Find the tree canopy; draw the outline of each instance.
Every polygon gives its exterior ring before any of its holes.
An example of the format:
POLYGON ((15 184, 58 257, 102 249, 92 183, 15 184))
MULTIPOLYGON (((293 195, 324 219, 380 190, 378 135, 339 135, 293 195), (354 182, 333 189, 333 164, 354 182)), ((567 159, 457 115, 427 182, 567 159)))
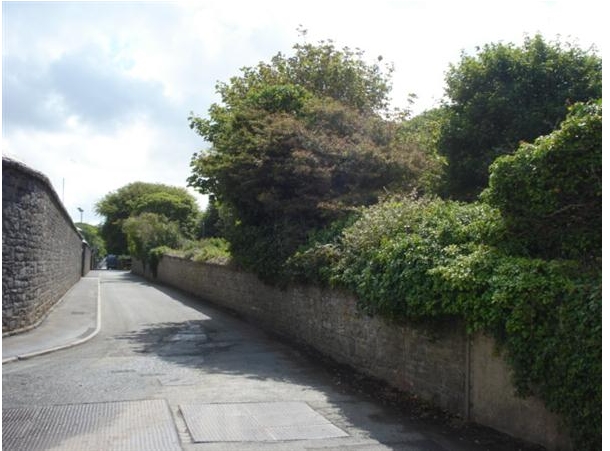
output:
POLYGON ((336 49, 332 43, 324 42, 319 45, 295 45, 295 56, 276 55, 270 62, 242 70, 242 76, 216 86, 223 103, 210 106, 208 119, 191 115, 190 124, 213 147, 193 156, 189 184, 204 193, 211 194, 225 207, 225 234, 231 243, 233 256, 247 267, 259 270, 266 268, 273 271, 305 241, 309 232, 342 217, 355 206, 371 204, 386 190, 406 190, 418 187, 420 177, 429 163, 425 153, 414 146, 395 139, 396 123, 384 119, 381 114, 387 107, 391 69, 365 63, 360 52, 336 49))
POLYGON ((164 217, 168 220, 177 223, 180 231, 183 235, 189 238, 195 237, 198 230, 198 219, 200 212, 195 199, 186 189, 162 184, 138 182, 134 182, 124 186, 116 191, 108 194, 96 204, 96 212, 106 218, 101 228, 101 233, 106 242, 108 252, 116 254, 128 254, 128 248, 127 237, 123 229, 124 223, 129 217, 136 216, 146 213, 153 213, 164 217))
POLYGON ((531 141, 554 130, 565 117, 569 106, 577 102, 601 98, 602 74, 601 58, 591 51, 585 51, 573 45, 545 42, 540 35, 526 39, 520 48, 512 44, 488 44, 479 49, 474 57, 463 53, 458 64, 450 66, 446 76, 446 95, 448 99, 448 121, 441 134, 439 148, 448 159, 448 193, 451 197, 468 200, 473 200, 487 184, 489 165, 499 156, 513 152, 521 141, 531 141))
POLYGON ((132 216, 126 219, 123 225, 123 229, 127 238, 129 254, 146 263, 148 262, 150 253, 153 249, 162 246, 166 246, 171 248, 179 247, 182 236, 178 223, 169 219, 165 215, 149 212, 145 212, 136 216, 132 216))
POLYGON ((91 248, 96 250, 98 256, 102 256, 106 255, 106 248, 105 243, 101 235, 100 231, 100 227, 85 223, 80 223, 74 223, 81 232, 83 236, 90 246, 91 248))

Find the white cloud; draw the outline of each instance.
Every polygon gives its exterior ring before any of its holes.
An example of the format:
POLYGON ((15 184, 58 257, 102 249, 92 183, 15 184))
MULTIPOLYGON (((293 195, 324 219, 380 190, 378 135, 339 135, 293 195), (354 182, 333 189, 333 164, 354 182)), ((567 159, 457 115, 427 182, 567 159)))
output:
MULTIPOLYGON (((175 153, 167 158, 157 158, 158 153, 172 154, 171 149, 164 148, 164 144, 172 139, 171 130, 159 129, 145 119, 134 120, 111 133, 101 133, 86 125, 79 124, 77 119, 71 118, 70 124, 62 132, 21 130, 3 138, 3 153, 16 158, 33 168, 42 171, 51 181, 72 217, 77 220, 77 207, 83 208, 88 222, 97 223, 101 218, 94 218, 94 204, 109 192, 135 181, 185 186, 188 174, 189 152, 175 153)), ((197 196, 201 205, 205 202, 202 196, 197 196)), ((182 143, 185 148, 188 143, 182 143)))
POLYGON ((341 2, 314 0, 306 2, 217 0, 170 3, 160 2, 3 2, 3 151, 17 157, 46 174, 54 182, 60 196, 64 179, 67 208, 77 220, 76 206, 84 207, 87 220, 95 202, 107 193, 135 180, 185 185, 191 155, 206 146, 188 126, 186 119, 191 111, 204 116, 215 97, 215 83, 239 74, 239 68, 269 60, 276 52, 290 53, 293 43, 302 41, 296 30, 301 25, 308 30, 307 39, 313 42, 332 38, 339 46, 363 49, 372 62, 378 55, 395 64, 394 85, 396 102, 403 107, 408 91, 419 95, 416 112, 433 106, 443 94, 444 74, 450 62, 457 62, 462 49, 472 52, 477 45, 499 41, 520 43, 525 35, 540 32, 549 40, 559 34, 588 48, 594 42, 601 51, 604 26, 599 1, 546 1, 478 2, 377 0, 373 2, 341 2))

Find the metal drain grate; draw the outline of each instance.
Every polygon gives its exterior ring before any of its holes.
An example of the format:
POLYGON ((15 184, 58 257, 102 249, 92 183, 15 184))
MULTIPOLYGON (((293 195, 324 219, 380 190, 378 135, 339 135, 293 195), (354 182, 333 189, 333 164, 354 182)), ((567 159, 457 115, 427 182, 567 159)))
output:
POLYGON ((2 448, 8 451, 35 451, 44 450, 65 451, 143 451, 181 451, 180 443, 169 407, 164 400, 133 401, 24 408, 8 408, 2 410, 2 448))
POLYGON ((181 410, 190 433, 195 442, 271 441, 288 440, 322 439, 349 436, 345 432, 335 426, 325 418, 303 402, 270 402, 266 403, 193 404, 179 406, 181 410))

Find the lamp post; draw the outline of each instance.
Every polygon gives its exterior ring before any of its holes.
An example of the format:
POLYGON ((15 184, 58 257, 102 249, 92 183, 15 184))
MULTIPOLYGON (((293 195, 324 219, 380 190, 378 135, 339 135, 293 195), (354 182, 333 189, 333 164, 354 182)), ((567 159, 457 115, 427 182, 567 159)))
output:
POLYGON ((77 209, 80 213, 80 223, 83 223, 83 211, 85 210, 81 209, 83 208, 77 207, 77 209))

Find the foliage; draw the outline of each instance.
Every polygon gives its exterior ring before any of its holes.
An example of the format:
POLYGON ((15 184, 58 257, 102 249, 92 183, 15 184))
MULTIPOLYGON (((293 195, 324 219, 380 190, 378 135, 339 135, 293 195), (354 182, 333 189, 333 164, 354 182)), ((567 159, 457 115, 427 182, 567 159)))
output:
MULTIPOLYGON (((352 226, 344 230, 340 246, 340 258, 333 264, 331 281, 351 289, 364 302, 362 306, 367 312, 398 320, 408 317, 413 319, 448 314, 459 314, 456 298, 460 296, 460 291, 448 290, 439 296, 438 277, 432 277, 431 270, 455 260, 463 262, 462 270, 470 275, 468 265, 479 265, 484 256, 494 252, 489 243, 501 242, 504 230, 497 211, 484 204, 463 204, 432 199, 393 199, 365 210, 361 218, 352 226)), ((467 289, 477 291, 477 284, 484 283, 482 272, 477 270, 468 281, 467 289)))
POLYGON ((214 196, 210 194, 206 210, 202 216, 202 227, 203 229, 201 234, 202 238, 222 237, 222 219, 220 213, 221 205, 216 200, 214 196))
POLYGON ((132 263, 132 259, 130 255, 119 255, 118 257, 117 255, 118 261, 118 268, 116 269, 126 270, 130 270, 131 268, 132 263))
POLYGON ((364 63, 360 53, 345 49, 339 51, 329 42, 318 45, 296 45, 294 57, 277 54, 269 64, 261 63, 256 67, 243 69, 242 76, 232 78, 229 84, 219 84, 217 88, 224 104, 210 107, 208 119, 191 116, 191 127, 213 145, 211 149, 193 157, 189 184, 207 194, 213 194, 220 205, 223 233, 231 244, 231 250, 237 262, 268 280, 283 271, 284 262, 306 241, 309 233, 345 216, 356 206, 374 203, 385 190, 409 190, 419 187, 419 181, 430 161, 418 148, 395 139, 396 123, 384 120, 376 113, 387 106, 388 75, 377 66, 364 63))
POLYGON ((279 53, 272 58, 270 63, 261 62, 255 67, 242 69, 242 77, 232 77, 229 84, 219 83, 217 89, 226 105, 236 105, 254 90, 262 89, 261 95, 252 100, 259 100, 259 105, 268 111, 279 110, 285 111, 298 110, 300 93, 309 93, 320 98, 330 98, 352 109, 362 112, 380 111, 387 108, 389 101, 388 96, 391 88, 390 80, 393 70, 391 66, 381 67, 377 64, 368 64, 363 60, 364 52, 345 47, 339 51, 331 41, 322 41, 317 45, 309 43, 293 45, 294 55, 288 56, 279 53))
POLYGON ((134 203, 134 208, 131 215, 138 215, 146 212, 158 214, 178 223, 182 234, 188 237, 195 236, 198 225, 198 208, 195 199, 182 188, 172 187, 166 187, 170 189, 166 189, 145 194, 134 203))
POLYGON ((169 254, 180 256, 187 259, 199 262, 228 263, 231 257, 229 250, 229 244, 225 239, 216 237, 212 238, 207 238, 196 241, 188 242, 182 245, 180 249, 170 251, 169 254))
POLYGON ((508 352, 508 360, 514 371, 514 380, 521 394, 537 394, 544 402, 548 409, 558 413, 566 420, 575 449, 601 450, 602 426, 602 318, 601 273, 591 272, 573 262, 519 258, 505 258, 493 273, 489 289, 492 305, 502 304, 505 310, 503 323, 504 345, 508 352))
POLYGON ((539 138, 532 144, 523 143, 514 155, 500 157, 491 165, 489 186, 482 195, 486 201, 499 208, 505 218, 513 239, 522 243, 531 255, 549 258, 590 258, 601 257, 602 223, 602 106, 600 101, 574 105, 560 128, 549 135, 539 138))
POLYGON ((544 400, 548 408, 562 415, 567 421, 578 449, 601 449, 601 271, 588 269, 576 260, 546 260, 515 256, 500 211, 481 203, 464 204, 436 199, 391 199, 365 210, 353 225, 345 229, 340 239, 331 245, 317 247, 318 275, 328 275, 330 281, 355 293, 363 310, 396 321, 432 321, 450 316, 463 317, 469 331, 482 331, 493 334, 506 351, 514 372, 514 382, 522 394, 536 394, 544 400))
MULTIPOLYGON (((449 104, 400 123, 387 118, 390 68, 385 73, 376 65, 364 64, 361 52, 337 51, 331 43, 296 46, 294 57, 277 56, 217 86, 223 104, 210 107, 208 119, 191 116, 191 125, 213 148, 193 157, 190 185, 216 197, 207 219, 220 226, 236 262, 270 282, 282 282, 286 279, 335 285, 355 292, 363 310, 396 321, 437 321, 449 316, 463 318, 468 329, 492 334, 506 351, 519 393, 540 395, 547 407, 565 417, 577 449, 601 450, 601 101, 569 105, 601 96, 601 59, 572 45, 546 44, 540 36, 526 39, 523 46, 488 44, 473 57, 463 55, 459 64, 450 68, 447 77, 449 104), (489 186, 478 202, 462 203, 425 195, 445 189, 452 198, 473 199, 487 184, 487 167, 492 163, 489 186), (569 114, 559 130, 516 149, 520 141, 533 139, 554 129, 569 114), (442 172, 447 171, 447 185, 443 187, 442 172), (413 194, 388 197, 386 192, 413 194)), ((199 246, 184 250, 187 255, 199 255, 199 246)))
POLYGON ((116 254, 124 254, 128 252, 127 238, 123 229, 123 224, 130 216, 137 216, 146 212, 164 216, 168 219, 177 223, 182 234, 189 238, 193 238, 197 235, 199 209, 195 199, 183 188, 151 183, 135 182, 124 186, 116 191, 108 194, 96 204, 96 212, 100 215, 105 217, 105 221, 102 226, 101 232, 107 244, 108 252, 116 254))
POLYGON ((132 216, 125 220, 123 224, 124 232, 127 238, 129 253, 134 257, 142 261, 144 264, 149 263, 152 249, 164 246, 172 248, 179 247, 182 240, 182 235, 180 231, 178 223, 171 221, 161 214, 145 212, 137 216, 132 216))
POLYGON ((447 122, 448 116, 448 111, 446 107, 441 107, 426 111, 412 118, 409 118, 400 123, 396 130, 396 140, 407 147, 421 149, 429 160, 429 164, 425 169, 421 177, 420 182, 426 193, 440 194, 445 190, 445 173, 447 164, 446 157, 440 154, 439 149, 439 145, 441 133, 447 122))
POLYGON ((106 250, 105 243, 101 235, 100 228, 99 226, 92 225, 84 223, 75 223, 76 227, 80 230, 84 238, 92 249, 96 249, 98 256, 104 256, 107 254, 106 250))
POLYGON ((324 229, 312 231, 309 236, 307 242, 300 247, 286 262, 286 272, 289 279, 303 283, 313 283, 321 285, 329 285, 331 267, 337 260, 339 256, 338 246, 340 242, 343 230, 347 227, 351 226, 360 216, 359 211, 354 213, 332 223, 324 229))
POLYGON ((146 255, 146 261, 143 261, 143 265, 147 263, 150 267, 153 277, 155 278, 157 277, 158 267, 159 264, 164 255, 169 255, 172 251, 170 247, 162 245, 162 246, 155 247, 149 250, 146 255))
POLYGON ((601 98, 602 74, 601 58, 591 51, 584 51, 571 44, 547 43, 538 35, 532 38, 526 38, 522 47, 502 43, 486 45, 473 56, 463 54, 459 63, 450 67, 446 77, 446 95, 449 99, 448 112, 448 123, 443 128, 440 140, 440 150, 448 159, 448 195, 460 199, 472 199, 487 185, 488 167, 498 156, 513 152, 520 141, 531 141, 541 135, 550 133, 565 118, 568 106, 575 102, 601 98))

